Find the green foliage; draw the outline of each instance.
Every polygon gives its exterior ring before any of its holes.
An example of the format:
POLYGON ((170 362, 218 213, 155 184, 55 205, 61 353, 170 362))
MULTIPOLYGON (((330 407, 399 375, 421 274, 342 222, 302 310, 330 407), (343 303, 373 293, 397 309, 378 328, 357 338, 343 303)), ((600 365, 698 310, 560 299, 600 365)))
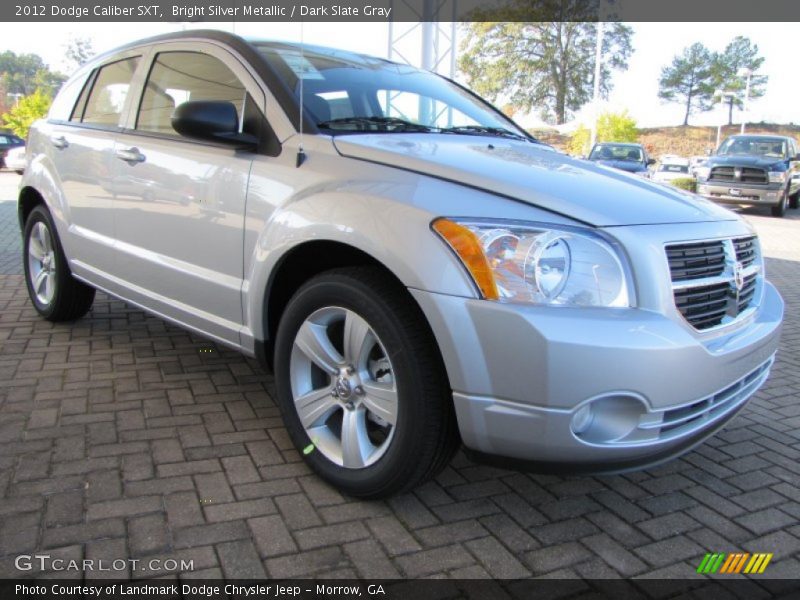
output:
POLYGON ((39 88, 43 88, 53 94, 67 78, 63 74, 51 71, 44 63, 41 57, 35 54, 17 54, 11 51, 0 52, 0 82, 8 94, 16 94, 31 95, 39 88))
POLYGON ((689 177, 684 178, 677 178, 670 181, 669 183, 675 187, 691 192, 696 192, 696 179, 689 177))
MULTIPOLYGON (((596 142, 629 142, 634 143, 638 142, 639 135, 636 122, 626 111, 617 113, 607 112, 603 113, 598 117, 596 142)), ((580 126, 573 135, 570 141, 569 150, 571 154, 580 155, 587 154, 589 150, 590 130, 584 126, 580 126)))
POLYGON ((659 97, 663 100, 670 102, 680 102, 686 105, 683 125, 688 125, 689 116, 698 110, 707 111, 713 106, 714 80, 714 56, 706 47, 698 42, 684 49, 682 54, 674 57, 671 64, 662 68, 661 76, 659 82, 659 97))
POLYGON ((37 120, 46 116, 52 102, 52 97, 48 93, 41 89, 37 89, 33 94, 21 98, 18 103, 2 116, 3 124, 10 129, 21 138, 26 139, 31 125, 37 120))
MULTIPOLYGON (((592 98, 597 25, 593 22, 566 21, 547 14, 530 14, 533 4, 525 0, 513 0, 500 12, 482 11, 479 18, 492 18, 466 24, 458 67, 465 75, 469 86, 491 101, 499 99, 525 111, 536 109, 543 119, 560 124, 565 122, 570 114, 592 98), (524 17, 540 17, 536 23, 533 18, 521 19, 516 12, 526 10, 524 17)), ((631 43, 632 29, 621 23, 605 23, 602 49, 601 94, 606 98, 611 88, 611 70, 627 68, 627 60, 633 51, 631 43)), ((593 5, 591 0, 573 0, 570 14, 593 5)))
POLYGON ((728 125, 733 123, 733 107, 743 109, 746 86, 746 75, 740 74, 744 70, 749 69, 752 73, 750 81, 749 100, 760 98, 765 94, 768 76, 756 73, 763 65, 765 58, 759 56, 759 50, 757 45, 752 43, 749 38, 742 36, 737 36, 728 44, 723 52, 715 55, 712 67, 712 79, 715 89, 733 93, 725 98, 728 106, 728 125))

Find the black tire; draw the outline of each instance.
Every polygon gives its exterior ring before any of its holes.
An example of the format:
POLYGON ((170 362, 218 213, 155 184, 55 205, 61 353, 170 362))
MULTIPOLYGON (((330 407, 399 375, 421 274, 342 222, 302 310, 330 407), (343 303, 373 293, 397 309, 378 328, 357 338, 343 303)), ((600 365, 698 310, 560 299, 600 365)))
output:
POLYGON ((44 206, 38 206, 30 212, 25 224, 23 239, 23 262, 27 289, 33 305, 39 314, 47 320, 55 322, 75 320, 85 315, 91 308, 95 295, 95 289, 75 279, 72 275, 51 216, 44 206), (38 297, 33 285, 29 252, 33 228, 40 222, 46 227, 51 239, 54 268, 54 291, 51 299, 45 303, 38 297))
POLYGON ((799 191, 789 197, 789 208, 792 209, 797 209, 800 204, 800 190, 797 190, 799 191))
POLYGON ((787 187, 782 196, 780 201, 778 205, 771 207, 771 216, 780 218, 784 216, 786 212, 789 202, 789 198, 788 194, 789 190, 787 187))
POLYGON ((325 480, 348 495, 364 498, 381 498, 406 491, 433 477, 449 462, 460 443, 449 384, 433 335, 421 311, 404 287, 376 267, 353 267, 332 270, 316 276, 300 288, 290 301, 280 321, 275 344, 275 372, 278 401, 291 439, 313 470, 325 480), (386 450, 373 464, 358 468, 347 468, 337 464, 318 451, 303 452, 312 442, 301 421, 295 406, 290 377, 290 362, 296 337, 301 327, 313 313, 327 307, 351 311, 364 320, 378 337, 389 359, 397 392, 396 424, 386 450))

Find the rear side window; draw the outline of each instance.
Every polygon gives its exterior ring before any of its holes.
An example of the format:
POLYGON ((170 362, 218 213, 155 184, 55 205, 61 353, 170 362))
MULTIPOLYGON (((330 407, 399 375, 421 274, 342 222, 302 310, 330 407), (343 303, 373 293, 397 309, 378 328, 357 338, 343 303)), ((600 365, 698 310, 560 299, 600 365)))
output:
POLYGON ((153 64, 140 105, 136 126, 137 130, 170 135, 177 135, 171 124, 171 117, 176 107, 184 102, 201 100, 226 101, 233 103, 241 119, 245 105, 246 92, 244 86, 230 69, 220 60, 212 56, 194 52, 168 52, 159 54, 153 64))
POLYGON ((76 114, 80 109, 81 115, 73 114, 73 120, 85 123, 114 127, 118 127, 129 89, 130 83, 139 61, 139 57, 133 57, 103 66, 98 72, 85 100, 85 106, 81 108, 82 97, 76 106, 76 114))
POLYGON ((48 114, 48 118, 56 121, 65 121, 69 119, 77 98, 81 91, 85 87, 88 73, 84 73, 82 76, 71 79, 64 84, 56 96, 51 106, 48 114))

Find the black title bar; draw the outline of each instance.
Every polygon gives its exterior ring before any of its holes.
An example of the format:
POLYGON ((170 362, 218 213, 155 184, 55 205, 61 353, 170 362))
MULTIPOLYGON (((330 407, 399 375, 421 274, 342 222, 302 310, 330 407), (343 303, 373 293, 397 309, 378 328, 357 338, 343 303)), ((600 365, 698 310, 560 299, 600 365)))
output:
POLYGON ((202 22, 206 21, 239 22, 364 22, 411 21, 469 22, 478 21, 537 22, 547 21, 702 22, 800 22, 800 0, 660 0, 209 0, 53 0, 46 2, 31 0, 3 0, 0 4, 0 20, 10 22, 54 21, 59 22, 202 22))

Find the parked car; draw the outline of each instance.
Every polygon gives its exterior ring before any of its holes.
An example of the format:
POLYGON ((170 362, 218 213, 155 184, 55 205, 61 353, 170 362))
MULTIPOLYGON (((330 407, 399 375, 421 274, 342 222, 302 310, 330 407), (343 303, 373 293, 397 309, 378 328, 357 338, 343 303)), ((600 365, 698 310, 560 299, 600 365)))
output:
POLYGON ((18 203, 28 292, 34 309, 49 321, 70 321, 88 313, 97 288, 259 360, 274 371, 277 402, 294 446, 318 475, 352 496, 379 497, 409 489, 442 470, 461 441, 474 458, 566 471, 614 472, 659 464, 698 445, 738 413, 767 377, 777 348, 784 302, 764 275, 759 239, 745 220, 710 202, 552 151, 472 92, 438 75, 380 59, 332 49, 242 38, 223 32, 190 31, 135 42, 91 60, 63 85, 46 119, 33 124, 18 203))
POLYGON ((20 174, 24 172, 26 160, 26 149, 24 145, 22 146, 17 146, 9 149, 5 157, 5 167, 20 174))
POLYGON ((689 171, 692 177, 696 177, 696 170, 706 165, 708 158, 707 156, 692 156, 689 160, 689 171))
POLYGON ((649 157, 642 144, 624 143, 616 143, 603 142, 594 145, 587 159, 604 165, 644 177, 650 177, 649 167, 656 163, 655 159, 649 157))
POLYGON ((667 183, 676 179, 691 178, 689 171, 689 163, 688 159, 672 158, 667 161, 661 161, 652 176, 652 181, 663 183, 667 183))
POLYGON ((774 217, 783 217, 788 207, 797 208, 800 195, 800 183, 792 175, 800 170, 798 147, 794 138, 783 136, 746 134, 729 137, 720 146, 715 155, 711 156, 704 167, 696 169, 698 183, 697 192, 709 199, 725 204, 769 206, 774 217))
POLYGON ((24 146, 25 141, 16 135, 9 133, 0 133, 0 168, 5 167, 5 158, 8 152, 13 148, 20 146, 24 146))

